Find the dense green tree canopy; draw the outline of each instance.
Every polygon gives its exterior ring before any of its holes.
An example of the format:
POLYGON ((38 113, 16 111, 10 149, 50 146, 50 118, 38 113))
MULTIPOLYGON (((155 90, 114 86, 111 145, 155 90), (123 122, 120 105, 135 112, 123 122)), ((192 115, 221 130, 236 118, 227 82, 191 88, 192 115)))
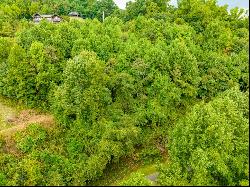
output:
MULTIPOLYGON (((109 167, 130 156, 138 157, 144 162, 162 161, 165 153, 169 152, 169 162, 159 167, 160 176, 158 182, 163 185, 247 185, 249 180, 248 128, 249 52, 249 18, 244 16, 244 10, 235 8, 228 11, 226 6, 219 6, 215 0, 180 0, 177 7, 171 6, 168 0, 138 0, 127 4, 126 10, 119 10, 112 0, 51 0, 1 0, 0 5, 0 95, 31 107, 49 112, 55 117, 56 125, 50 129, 45 128, 38 124, 32 124, 26 130, 13 134, 16 155, 7 151, 8 141, 0 135, 0 185, 87 185, 99 179, 109 167), (32 15, 37 12, 44 14, 59 14, 64 20, 56 24, 43 20, 38 24, 33 24, 32 15), (84 19, 70 19, 67 14, 72 11, 78 11, 84 19), (101 20, 104 11, 106 20, 101 20)), ((126 180, 121 181, 120 185, 150 185, 144 174, 135 172, 126 180)))
POLYGON ((232 185, 243 185, 248 179, 249 138, 248 124, 249 116, 248 95, 241 93, 237 88, 232 88, 206 104, 202 103, 195 106, 189 114, 177 123, 174 129, 170 132, 169 147, 170 155, 172 160, 171 164, 164 166, 161 178, 161 183, 165 185, 221 185, 225 186, 232 185))

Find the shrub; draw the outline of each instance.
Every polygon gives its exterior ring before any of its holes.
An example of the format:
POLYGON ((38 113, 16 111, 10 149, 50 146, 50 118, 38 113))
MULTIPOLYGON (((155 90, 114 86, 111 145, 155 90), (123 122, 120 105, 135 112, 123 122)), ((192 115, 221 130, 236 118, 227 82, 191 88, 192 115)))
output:
POLYGON ((42 147, 46 140, 46 131, 39 125, 35 124, 31 124, 26 130, 25 132, 18 132, 15 137, 15 139, 17 143, 17 148, 18 148, 23 152, 30 152, 35 149, 39 147, 42 147))

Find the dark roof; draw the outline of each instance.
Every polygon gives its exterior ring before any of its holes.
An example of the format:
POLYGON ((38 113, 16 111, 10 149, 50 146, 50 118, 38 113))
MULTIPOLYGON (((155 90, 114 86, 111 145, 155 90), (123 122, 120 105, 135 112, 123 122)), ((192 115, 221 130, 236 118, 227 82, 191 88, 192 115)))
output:
POLYGON ((46 18, 50 18, 54 16, 52 15, 42 15, 37 13, 32 16, 34 17, 39 17, 46 18))
POLYGON ((41 17, 41 15, 37 13, 33 15, 33 17, 37 17, 37 16, 41 17))

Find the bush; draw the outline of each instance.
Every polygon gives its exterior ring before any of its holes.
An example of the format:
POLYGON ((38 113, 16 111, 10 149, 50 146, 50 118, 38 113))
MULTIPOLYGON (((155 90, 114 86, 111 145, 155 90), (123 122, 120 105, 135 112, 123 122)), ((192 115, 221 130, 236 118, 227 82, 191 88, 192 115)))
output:
POLYGON ((25 132, 18 132, 15 137, 15 139, 17 143, 17 148, 19 148, 22 152, 27 153, 25 152, 30 152, 33 150, 38 148, 39 147, 43 147, 46 140, 46 131, 39 125, 35 124, 31 124, 27 129, 25 132))

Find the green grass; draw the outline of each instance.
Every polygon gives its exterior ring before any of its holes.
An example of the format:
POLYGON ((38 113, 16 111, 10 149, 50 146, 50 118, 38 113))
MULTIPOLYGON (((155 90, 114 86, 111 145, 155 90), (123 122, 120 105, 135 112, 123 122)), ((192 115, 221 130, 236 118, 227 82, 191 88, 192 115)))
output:
POLYGON ((27 109, 29 108, 22 103, 12 99, 6 97, 0 96, 0 102, 1 104, 13 109, 14 110, 18 111, 18 112, 25 109, 27 109))
MULTIPOLYGON (((119 162, 108 165, 104 172, 103 176, 99 179, 87 185, 92 186, 119 186, 120 183, 124 180, 128 179, 132 173, 137 172, 143 173, 146 176, 154 173, 157 172, 157 164, 161 162, 157 161, 151 163, 145 162, 142 160, 134 159, 132 155, 131 157, 121 158, 119 162)), ((166 162, 168 158, 163 158, 162 162, 166 162)), ((158 184, 153 184, 156 185, 158 184)))
POLYGON ((149 175, 158 171, 156 169, 157 164, 155 163, 152 164, 143 166, 137 170, 137 171, 142 173, 146 175, 149 175))
POLYGON ((118 163, 109 164, 105 170, 103 175, 100 179, 89 184, 87 185, 92 186, 114 186, 127 176, 129 176, 131 172, 135 171, 139 168, 140 164, 139 162, 130 157, 128 158, 121 158, 118 163))
MULTIPOLYGON (((121 182, 128 180, 131 176, 132 173, 141 173, 145 175, 146 176, 154 173, 157 172, 156 167, 156 163, 151 163, 153 164, 141 165, 140 165, 138 169, 134 171, 130 171, 127 175, 122 178, 123 179, 118 181, 113 185, 118 186, 122 183, 121 182)), ((153 182, 152 185, 154 184, 153 182)))

